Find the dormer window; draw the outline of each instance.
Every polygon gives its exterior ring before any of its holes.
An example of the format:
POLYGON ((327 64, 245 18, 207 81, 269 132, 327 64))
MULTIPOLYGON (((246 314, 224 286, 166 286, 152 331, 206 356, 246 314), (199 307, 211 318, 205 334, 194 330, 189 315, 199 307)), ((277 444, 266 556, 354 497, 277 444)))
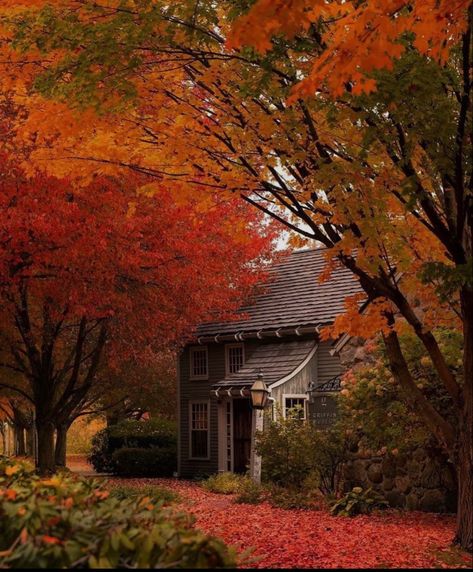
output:
POLYGON ((201 347, 194 347, 190 348, 190 378, 194 380, 203 380, 208 379, 208 355, 207 346, 201 347))
POLYGON ((244 344, 230 344, 226 346, 226 371, 227 375, 234 374, 238 372, 242 368, 244 364, 244 344))

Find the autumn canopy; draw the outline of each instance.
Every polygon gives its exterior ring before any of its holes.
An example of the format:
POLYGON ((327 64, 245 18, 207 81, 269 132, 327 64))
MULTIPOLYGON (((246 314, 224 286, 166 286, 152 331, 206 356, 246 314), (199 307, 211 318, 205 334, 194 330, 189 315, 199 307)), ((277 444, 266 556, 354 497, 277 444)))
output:
POLYGON ((23 312, 31 294, 37 329, 49 336, 70 318, 79 329, 82 318, 92 321, 121 352, 154 351, 160 342, 174 343, 198 321, 218 312, 228 313, 248 294, 268 256, 274 231, 268 220, 279 221, 289 232, 292 246, 315 243, 327 247, 326 280, 337 265, 346 266, 360 282, 364 293, 346 301, 346 313, 321 335, 336 338, 344 333, 382 339, 400 392, 456 466, 459 493, 457 541, 472 549, 473 384, 472 185, 472 8, 469 0, 365 0, 361 1, 287 0, 168 2, 158 0, 93 2, 69 0, 37 2, 3 2, 0 23, 0 87, 6 132, 2 174, 2 236, 7 236, 0 253, 1 291, 11 323, 4 333, 21 346, 13 360, 30 381, 19 388, 30 397, 47 382, 30 368, 43 363, 45 342, 33 337, 23 312), (417 337, 457 412, 453 423, 418 385, 398 339, 405 331, 417 337), (453 371, 441 346, 439 332, 448 329, 462 332, 462 367, 453 371))

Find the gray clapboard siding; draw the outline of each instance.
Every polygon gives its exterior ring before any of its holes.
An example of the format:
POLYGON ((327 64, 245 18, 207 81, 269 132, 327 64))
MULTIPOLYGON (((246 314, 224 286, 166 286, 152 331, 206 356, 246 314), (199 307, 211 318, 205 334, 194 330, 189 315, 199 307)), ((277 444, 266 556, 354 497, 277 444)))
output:
POLYGON ((331 355, 330 352, 333 346, 330 341, 320 342, 317 352, 318 370, 317 381, 318 385, 323 383, 342 373, 342 368, 340 363, 340 359, 338 355, 331 355))
POLYGON ((339 356, 329 354, 332 347, 331 341, 319 342, 316 352, 304 368, 285 383, 271 389, 271 397, 274 398, 274 405, 282 411, 284 407, 284 395, 306 395, 307 390, 311 382, 321 384, 342 372, 339 356))
MULTIPOLYGON (((216 399, 210 396, 212 385, 225 378, 225 344, 207 344, 208 356, 208 380, 190 380, 190 348, 197 345, 187 345, 181 353, 179 360, 179 407, 180 411, 179 420, 179 475, 183 477, 192 477, 199 474, 210 474, 218 472, 218 404, 216 399), (210 459, 206 460, 190 459, 189 440, 190 429, 189 406, 190 401, 210 401, 210 459)), ((258 342, 245 342, 245 355, 248 359, 258 342)))
POLYGON ((315 353, 304 368, 285 383, 271 389, 271 397, 275 399, 275 404, 277 403, 281 408, 284 406, 283 401, 283 395, 304 395, 306 392, 311 381, 317 378, 317 349, 315 353))
MULTIPOLYGON (((207 345, 209 377, 205 380, 190 380, 190 346, 186 347, 181 354, 179 362, 180 383, 179 394, 179 449, 180 453, 179 474, 183 477, 191 477, 201 474, 210 474, 218 472, 219 446, 219 440, 218 436, 219 424, 218 403, 216 398, 211 396, 212 385, 223 380, 225 376, 225 344, 214 343, 207 345), (190 401, 201 401, 210 402, 210 458, 206 460, 190 459, 189 442, 190 421, 189 416, 189 405, 190 401)), ((316 352, 301 371, 296 374, 285 383, 272 389, 271 397, 275 399, 275 404, 282 409, 284 406, 283 395, 305 395, 310 382, 315 381, 318 385, 340 374, 342 370, 338 356, 332 356, 329 351, 333 345, 329 342, 321 342, 318 346, 316 352)), ((265 342, 254 340, 245 342, 245 356, 247 360, 252 356, 256 348, 265 342)), ((302 343, 305 338, 298 338, 302 343)))

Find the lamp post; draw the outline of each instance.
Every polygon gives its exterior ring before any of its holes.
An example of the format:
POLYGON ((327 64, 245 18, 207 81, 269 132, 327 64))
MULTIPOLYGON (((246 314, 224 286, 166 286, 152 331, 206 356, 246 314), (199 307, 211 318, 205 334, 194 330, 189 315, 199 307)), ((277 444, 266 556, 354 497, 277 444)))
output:
POLYGON ((250 467, 250 475, 253 481, 259 484, 261 481, 261 456, 256 453, 256 435, 257 431, 263 431, 264 418, 263 417, 263 411, 267 404, 269 399, 269 395, 270 391, 264 382, 263 378, 263 374, 259 371, 257 378, 250 389, 251 400, 253 412, 252 413, 252 427, 251 444, 250 467))

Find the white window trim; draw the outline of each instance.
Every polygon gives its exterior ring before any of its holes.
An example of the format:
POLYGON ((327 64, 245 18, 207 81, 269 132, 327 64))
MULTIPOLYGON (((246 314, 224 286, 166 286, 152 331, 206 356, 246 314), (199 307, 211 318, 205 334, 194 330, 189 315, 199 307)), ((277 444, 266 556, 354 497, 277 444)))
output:
POLYGON ((303 421, 307 420, 307 403, 309 398, 307 394, 283 394, 282 397, 282 408, 283 418, 286 419, 286 398, 289 398, 304 399, 304 416, 303 421))
POLYGON ((210 410, 211 404, 210 400, 190 400, 189 405, 189 460, 204 461, 210 459, 210 416, 211 412, 210 410), (192 405, 197 404, 207 404, 207 457, 196 457, 192 455, 192 405))
POLYGON ((245 363, 245 347, 243 343, 233 343, 231 344, 226 344, 225 347, 225 368, 226 376, 233 375, 235 375, 229 372, 229 349, 232 348, 241 347, 242 349, 243 363, 242 367, 244 367, 245 363))
POLYGON ((189 365, 190 369, 189 374, 189 380, 209 380, 209 367, 208 350, 208 346, 191 346, 189 352, 189 365), (206 361, 207 373, 204 375, 193 375, 193 355, 197 350, 200 351, 205 350, 206 361))

